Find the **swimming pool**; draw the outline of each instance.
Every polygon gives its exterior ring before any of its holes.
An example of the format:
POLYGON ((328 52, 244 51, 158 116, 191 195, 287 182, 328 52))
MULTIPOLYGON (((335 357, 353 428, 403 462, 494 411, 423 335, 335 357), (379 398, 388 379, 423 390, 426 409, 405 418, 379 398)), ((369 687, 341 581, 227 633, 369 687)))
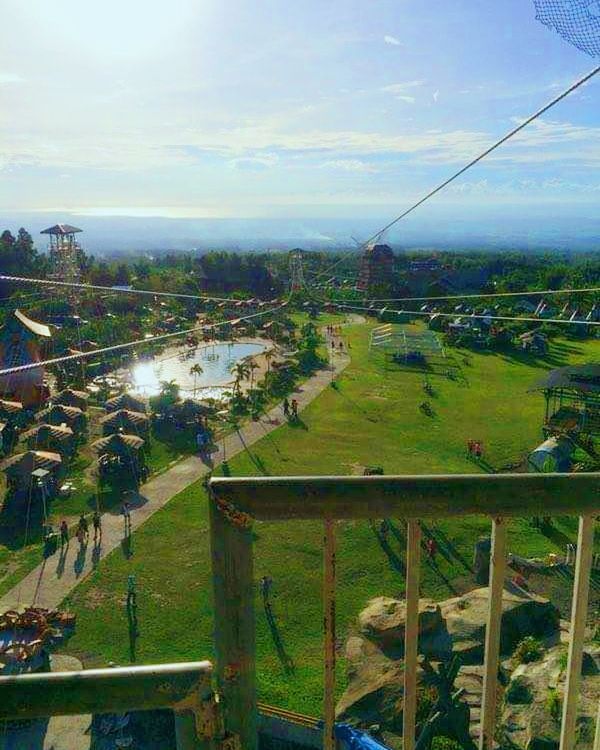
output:
POLYGON ((211 398, 220 399, 224 392, 230 390, 234 379, 231 370, 236 363, 244 358, 258 354, 266 350, 267 346, 259 343, 238 342, 203 345, 191 350, 165 353, 151 360, 145 360, 134 365, 131 371, 131 380, 132 390, 146 396, 154 396, 160 392, 160 382, 174 380, 179 384, 182 397, 211 398), (195 376, 190 371, 195 364, 201 365, 203 373, 195 376))

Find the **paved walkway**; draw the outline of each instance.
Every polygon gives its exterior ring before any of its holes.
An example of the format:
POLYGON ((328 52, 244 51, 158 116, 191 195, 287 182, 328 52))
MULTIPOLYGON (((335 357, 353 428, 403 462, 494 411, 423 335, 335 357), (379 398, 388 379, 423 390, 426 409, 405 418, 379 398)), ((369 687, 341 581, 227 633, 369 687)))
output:
MULTIPOLYGON (((108 512, 102 515, 102 542, 96 548, 91 540, 87 546, 80 549, 77 541, 73 538, 63 552, 57 552, 39 565, 0 599, 0 612, 33 604, 37 606, 56 608, 76 585, 96 568, 100 560, 120 545, 127 554, 127 544, 124 533, 124 520, 121 514, 108 512)), ((227 436, 208 462, 195 455, 188 457, 143 485, 139 495, 129 495, 128 499, 131 509, 131 531, 135 530, 178 493, 208 473, 210 468, 232 458, 281 425, 284 420, 281 405, 276 405, 257 422, 246 423, 240 431, 227 436)), ((293 396, 298 402, 300 411, 316 398, 332 381, 332 370, 326 369, 319 372, 300 386, 293 396)), ((333 358, 335 374, 339 373, 350 363, 350 357, 345 353, 336 353, 333 358)), ((350 316, 355 323, 364 320, 359 316, 350 316)))

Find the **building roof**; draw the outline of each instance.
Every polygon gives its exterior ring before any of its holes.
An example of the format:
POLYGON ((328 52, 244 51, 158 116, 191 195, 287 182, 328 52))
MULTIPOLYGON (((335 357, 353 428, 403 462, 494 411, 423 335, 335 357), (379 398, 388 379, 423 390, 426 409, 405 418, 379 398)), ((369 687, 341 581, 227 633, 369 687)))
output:
POLYGON ((22 437, 28 440, 33 438, 40 439, 45 439, 51 437, 58 442, 66 441, 74 435, 73 430, 69 427, 65 425, 53 425, 44 423, 24 433, 22 437))
POLYGON ((146 414, 126 409, 121 409, 108 414, 100 419, 100 423, 103 425, 117 425, 122 421, 128 421, 135 425, 136 424, 145 424, 148 422, 148 418, 146 414))
POLYGON ((107 411, 112 412, 122 409, 129 409, 135 412, 139 412, 141 413, 146 411, 146 404, 144 400, 129 393, 125 392, 107 400, 104 405, 107 411))
POLYGON ((0 411, 9 414, 17 414, 23 410, 23 405, 21 402, 11 401, 0 399, 0 411))
POLYGON ((83 230, 80 229, 71 225, 59 223, 40 232, 41 234, 58 235, 65 235, 82 232, 83 230))
POLYGON ((86 408, 89 395, 87 392, 66 388, 56 395, 53 400, 57 405, 75 406, 79 408, 86 408), (79 403, 83 405, 82 407, 78 407, 79 403))
POLYGON ((138 450, 143 446, 145 441, 141 438, 135 435, 119 433, 115 433, 111 435, 97 440, 92 443, 92 446, 96 452, 100 454, 107 453, 126 453, 129 449, 138 450))
POLYGON ((14 312, 14 316, 27 328, 36 335, 46 338, 50 338, 52 334, 50 328, 46 325, 35 321, 29 318, 17 308, 14 312))
POLYGON ((531 390, 545 390, 558 388, 576 391, 582 393, 600 393, 600 364, 584 364, 586 365, 564 367, 553 370, 547 373, 545 377, 536 384, 531 390))
POLYGON ((61 465, 62 461, 61 456, 57 453, 51 452, 30 450, 26 452, 14 455, 5 460, 0 466, 1 470, 14 475, 27 475, 31 474, 38 469, 53 469, 61 465))

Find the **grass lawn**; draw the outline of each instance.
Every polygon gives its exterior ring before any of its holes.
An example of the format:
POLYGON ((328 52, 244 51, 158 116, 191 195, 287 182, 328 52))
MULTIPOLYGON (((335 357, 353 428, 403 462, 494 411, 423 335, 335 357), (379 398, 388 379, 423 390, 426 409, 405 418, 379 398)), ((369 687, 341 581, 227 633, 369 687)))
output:
MULTIPOLYGON (((515 352, 512 356, 471 352, 465 365, 462 352, 454 353, 464 375, 456 380, 434 375, 429 378, 435 390, 433 418, 422 413, 417 406, 423 399, 423 374, 399 369, 383 372, 380 363, 368 357, 368 324, 346 329, 353 362, 338 379, 338 389, 329 388, 302 413, 299 425, 285 425, 229 462, 228 469, 234 475, 255 475, 257 463, 269 474, 357 474, 367 465, 381 465, 387 473, 429 473, 477 471, 464 455, 468 438, 483 440, 489 465, 496 468, 518 461, 540 441, 544 398, 527 390, 550 367, 595 359, 597 343, 561 340, 552 345, 549 358, 539 361, 515 352)), ((183 491, 134 534, 133 557, 127 561, 119 551, 113 552, 94 574, 74 590, 67 603, 78 615, 77 632, 68 646, 89 666, 114 661, 122 664, 212 658, 212 610, 206 498, 200 482, 183 491), (135 572, 138 582, 139 637, 133 642, 129 639, 124 603, 127 574, 135 572)), ((302 523, 256 523, 256 580, 267 573, 274 579, 275 634, 269 629, 258 594, 256 599, 260 700, 311 714, 321 713, 321 525, 302 523), (294 664, 294 673, 285 672, 288 663, 294 664)), ((404 526, 396 521, 388 545, 382 545, 367 522, 338 523, 338 634, 342 640, 367 600, 376 595, 398 596, 403 593, 404 526)), ((489 521, 482 518, 438 522, 436 528, 444 542, 435 566, 423 563, 422 594, 441 599, 473 585, 470 567, 474 539, 489 531, 489 521)), ((575 537, 575 519, 560 520, 549 539, 523 519, 510 524, 509 550, 523 555, 540 555, 575 537)), ((340 668, 339 687, 343 688, 344 676, 340 668)))

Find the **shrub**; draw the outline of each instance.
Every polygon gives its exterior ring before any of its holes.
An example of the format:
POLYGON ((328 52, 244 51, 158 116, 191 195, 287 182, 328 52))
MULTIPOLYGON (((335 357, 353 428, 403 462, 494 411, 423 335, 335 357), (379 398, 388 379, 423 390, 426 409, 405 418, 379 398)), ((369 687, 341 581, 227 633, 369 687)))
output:
POLYGON ((543 646, 539 640, 532 636, 526 636, 518 645, 514 653, 515 658, 517 659, 519 663, 530 663, 538 660, 541 658, 543 651, 543 646))
POLYGON ((545 704, 547 709, 554 721, 559 722, 561 721, 562 708, 561 701, 556 688, 548 688, 548 692, 545 704))
POLYGON ((456 740, 446 736, 437 736, 432 739, 431 746, 431 750, 462 750, 461 744, 456 740))
POLYGON ((527 681, 523 676, 519 676, 511 681, 506 691, 505 696, 506 701, 511 704, 530 704, 533 699, 532 693, 527 681))

